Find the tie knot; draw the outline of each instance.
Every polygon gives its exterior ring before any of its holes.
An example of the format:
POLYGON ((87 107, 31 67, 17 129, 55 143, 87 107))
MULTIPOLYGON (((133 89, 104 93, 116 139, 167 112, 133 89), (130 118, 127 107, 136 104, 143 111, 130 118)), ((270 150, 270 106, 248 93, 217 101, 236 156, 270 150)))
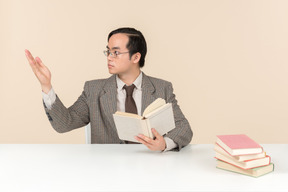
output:
POLYGON ((126 91, 127 96, 132 96, 133 90, 134 92, 135 85, 133 84, 129 86, 125 85, 123 87, 126 91))

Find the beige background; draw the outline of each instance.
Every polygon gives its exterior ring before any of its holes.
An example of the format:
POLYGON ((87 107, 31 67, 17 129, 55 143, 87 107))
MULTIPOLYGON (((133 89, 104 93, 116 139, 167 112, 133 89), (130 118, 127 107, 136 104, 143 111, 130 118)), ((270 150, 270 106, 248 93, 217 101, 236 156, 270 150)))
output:
POLYGON ((148 44, 148 52, 145 66, 143 70, 146 74, 168 80, 173 83, 176 97, 194 132, 193 143, 213 143, 217 134, 245 133, 260 143, 288 143, 288 42, 288 1, 177 1, 173 0, 151 1, 132 1, 123 0, 119 1, 57 0, 42 1, 36 0, 0 0, 0 102, 0 143, 84 143, 84 129, 79 129, 61 135, 53 130, 47 118, 42 105, 40 86, 25 58, 24 49, 29 49, 34 56, 39 56, 52 72, 52 83, 55 90, 66 106, 71 106, 81 93, 86 80, 109 77, 105 57, 102 52, 107 44, 107 34, 115 28, 126 26, 134 27, 143 32, 148 44))

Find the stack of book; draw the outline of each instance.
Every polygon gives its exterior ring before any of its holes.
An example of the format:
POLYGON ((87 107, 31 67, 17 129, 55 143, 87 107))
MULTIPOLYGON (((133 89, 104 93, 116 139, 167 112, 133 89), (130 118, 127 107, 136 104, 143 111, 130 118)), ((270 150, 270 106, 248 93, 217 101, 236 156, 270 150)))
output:
POLYGON ((271 157, 267 155, 263 149, 263 147, 253 140, 246 135, 242 134, 236 135, 218 135, 216 139, 215 148, 214 146, 215 154, 215 158, 217 159, 217 163, 216 167, 221 169, 238 173, 255 177, 258 177, 271 172, 274 170, 274 165, 271 161, 271 157))

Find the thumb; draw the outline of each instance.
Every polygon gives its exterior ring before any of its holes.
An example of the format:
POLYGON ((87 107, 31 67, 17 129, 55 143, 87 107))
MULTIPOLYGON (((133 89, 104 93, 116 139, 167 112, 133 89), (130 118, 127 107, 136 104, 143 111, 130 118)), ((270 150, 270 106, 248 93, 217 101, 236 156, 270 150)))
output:
POLYGON ((151 130, 154 135, 157 139, 160 139, 162 136, 155 130, 157 129, 152 128, 151 130))

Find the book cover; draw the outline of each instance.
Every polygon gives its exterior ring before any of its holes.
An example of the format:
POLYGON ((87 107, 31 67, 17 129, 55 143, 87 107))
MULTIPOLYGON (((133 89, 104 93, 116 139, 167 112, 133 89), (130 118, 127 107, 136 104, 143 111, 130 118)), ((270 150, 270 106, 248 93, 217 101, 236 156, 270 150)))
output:
POLYGON ((233 156, 236 155, 241 155, 256 154, 261 153, 263 152, 263 148, 256 142, 244 134, 236 134, 234 135, 217 135, 216 143, 231 155, 233 156))

